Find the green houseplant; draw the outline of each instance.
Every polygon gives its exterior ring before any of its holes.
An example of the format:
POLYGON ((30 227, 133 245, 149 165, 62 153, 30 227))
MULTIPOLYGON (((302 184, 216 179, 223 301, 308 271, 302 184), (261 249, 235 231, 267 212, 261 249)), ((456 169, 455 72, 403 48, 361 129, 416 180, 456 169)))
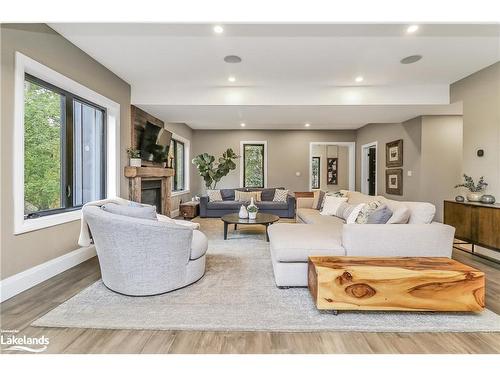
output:
POLYGON ((469 193, 467 193, 467 200, 475 202, 480 201, 482 194, 483 190, 489 185, 484 180, 482 175, 476 185, 473 178, 463 173, 464 182, 460 184, 455 185, 455 188, 463 187, 469 190, 469 193))
POLYGON ((127 150, 127 154, 130 160, 130 166, 135 167, 141 167, 141 161, 140 154, 140 150, 130 147, 127 150))
POLYGON ((253 199, 253 197, 251 203, 247 208, 247 209, 250 221, 251 220, 255 220, 258 211, 258 207, 254 204, 253 199))
POLYGON ((206 188, 209 189, 215 189, 218 182, 232 170, 237 169, 234 160, 239 158, 230 147, 219 157, 217 163, 214 156, 207 153, 200 154, 193 159, 192 162, 197 168, 200 176, 204 179, 206 188))

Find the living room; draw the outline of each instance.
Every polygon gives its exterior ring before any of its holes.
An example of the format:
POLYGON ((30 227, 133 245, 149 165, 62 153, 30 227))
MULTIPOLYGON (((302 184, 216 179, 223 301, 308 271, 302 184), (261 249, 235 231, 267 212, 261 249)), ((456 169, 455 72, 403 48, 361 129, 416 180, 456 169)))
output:
POLYGON ((9 23, 0 24, 2 68, 1 188, 1 282, 2 353, 216 353, 479 354, 499 352, 500 209, 500 145, 500 29, 498 23, 467 22, 328 22, 94 22, 9 23))

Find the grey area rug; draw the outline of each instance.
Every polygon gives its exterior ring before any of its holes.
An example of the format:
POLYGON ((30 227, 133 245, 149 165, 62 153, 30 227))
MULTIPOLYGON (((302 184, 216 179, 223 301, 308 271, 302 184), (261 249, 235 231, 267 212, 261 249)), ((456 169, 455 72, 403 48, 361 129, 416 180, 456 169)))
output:
POLYGON ((264 238, 263 227, 255 226, 242 227, 237 233, 230 230, 228 241, 223 240, 222 222, 217 219, 198 219, 202 229, 209 237, 206 274, 200 281, 186 288, 159 296, 149 297, 127 297, 108 290, 100 280, 34 322, 33 326, 122 329, 189 330, 214 331, 354 331, 377 332, 500 332, 500 316, 489 310, 479 314, 453 313, 343 312, 336 316, 316 309, 306 288, 279 289, 275 286, 268 244, 264 238))

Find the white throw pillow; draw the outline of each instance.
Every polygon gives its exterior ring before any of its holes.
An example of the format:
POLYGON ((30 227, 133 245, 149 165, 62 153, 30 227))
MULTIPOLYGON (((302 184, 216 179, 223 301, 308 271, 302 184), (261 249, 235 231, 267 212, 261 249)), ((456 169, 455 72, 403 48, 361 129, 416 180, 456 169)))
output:
POLYGON ((325 196, 322 210, 320 212, 321 215, 328 216, 333 216, 336 214, 339 207, 342 203, 347 202, 347 198, 342 197, 326 196, 325 196))
POLYGON ((402 205, 397 205, 393 211, 393 214, 387 223, 388 224, 407 224, 410 217, 410 210, 406 207, 402 205))
POLYGON ((366 203, 360 203, 354 207, 350 214, 347 218, 346 220, 346 224, 352 224, 356 223, 356 220, 361 211, 366 205, 366 203))
POLYGON ((275 202, 285 202, 287 201, 288 191, 289 190, 277 189, 276 188, 275 193, 273 200, 275 202))
POLYGON ((207 194, 209 198, 209 202, 223 201, 222 196, 220 190, 207 190, 207 194))

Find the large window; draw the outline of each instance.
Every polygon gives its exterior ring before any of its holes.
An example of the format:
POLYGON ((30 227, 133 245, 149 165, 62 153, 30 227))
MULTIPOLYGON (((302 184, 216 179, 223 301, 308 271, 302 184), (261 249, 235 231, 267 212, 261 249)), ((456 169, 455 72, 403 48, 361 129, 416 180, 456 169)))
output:
POLYGON ((243 187, 248 187, 265 188, 265 143, 242 143, 243 159, 243 187))
POLYGON ((99 106, 28 74, 25 74, 24 87, 24 214, 27 219, 75 209, 90 201, 105 198, 105 144, 106 111, 99 106))
POLYGON ((184 143, 176 139, 172 139, 171 146, 172 168, 176 171, 173 180, 173 184, 172 191, 181 191, 186 190, 186 186, 185 182, 186 178, 185 174, 185 170, 186 154, 185 156, 186 149, 184 143))

